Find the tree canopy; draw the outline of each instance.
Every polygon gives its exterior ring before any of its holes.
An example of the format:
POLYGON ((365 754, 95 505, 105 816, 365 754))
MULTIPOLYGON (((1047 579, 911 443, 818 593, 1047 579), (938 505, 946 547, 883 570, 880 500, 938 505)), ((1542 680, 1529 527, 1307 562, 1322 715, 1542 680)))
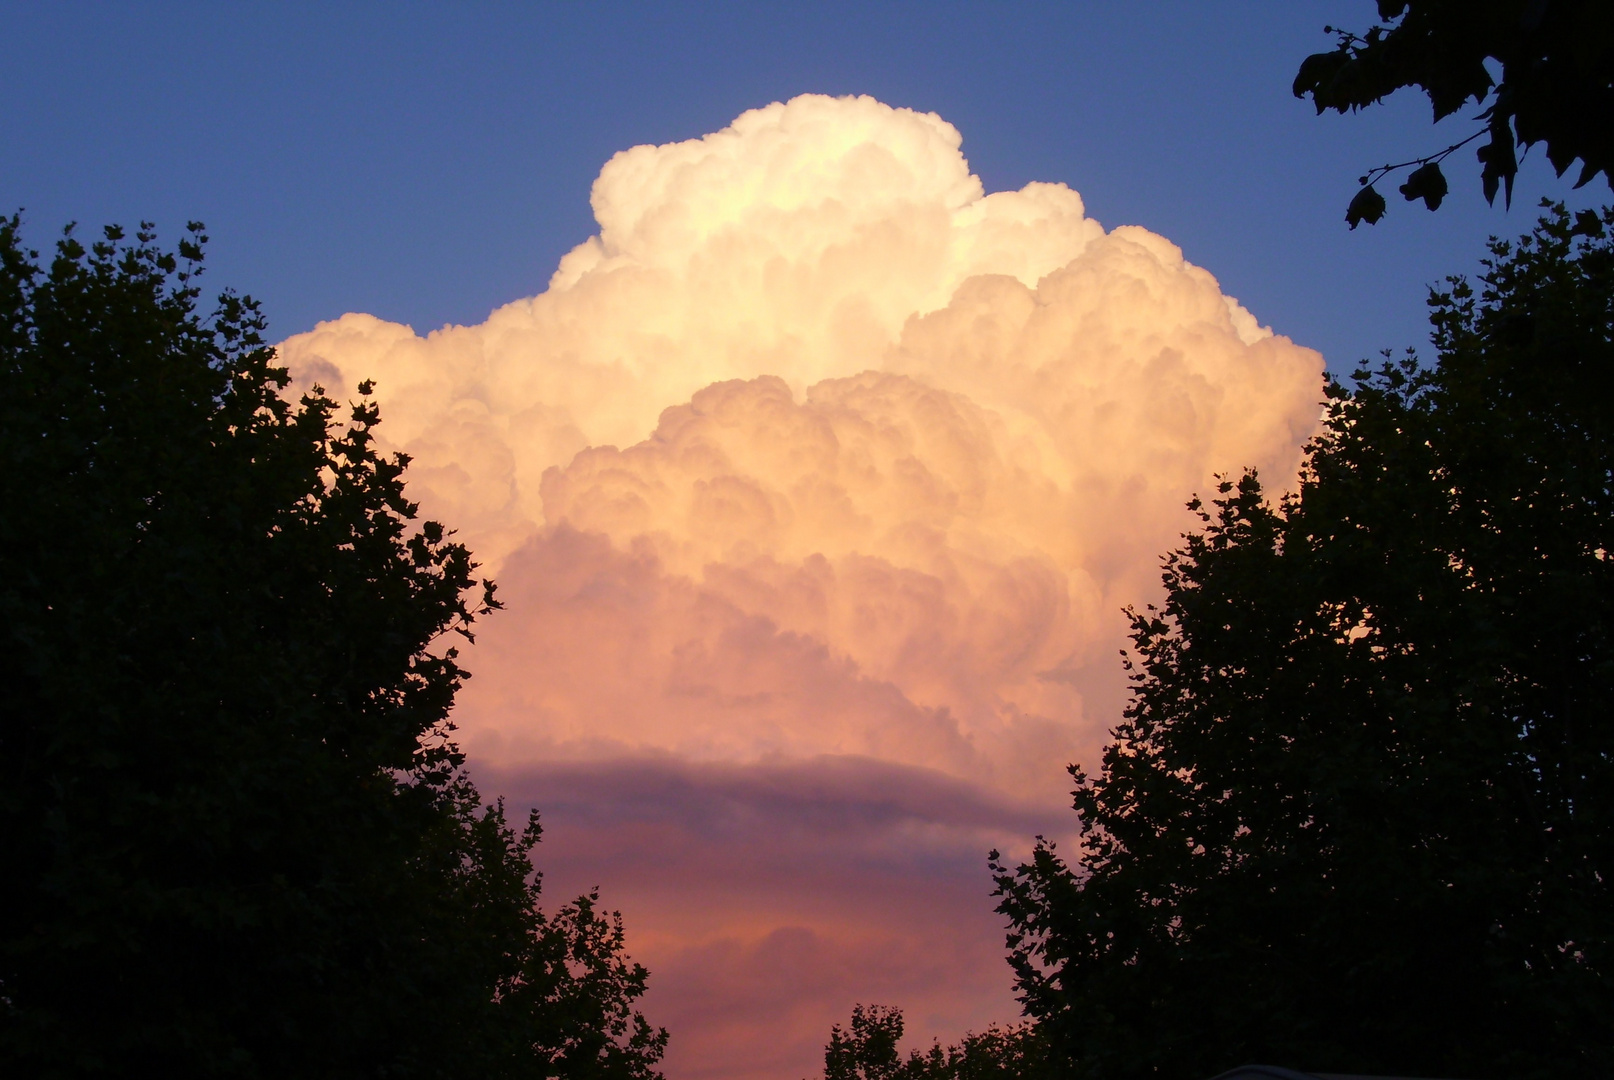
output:
POLYGON ((1047 843, 1022 867, 995 866, 1019 990, 1062 1070, 1079 1077, 1207 1076, 1252 1059, 1320 1072, 1513 1078, 1605 1074, 1614 1068, 1614 609, 1614 242, 1614 211, 1571 218, 1559 205, 1517 244, 1495 242, 1477 284, 1456 277, 1430 296, 1436 363, 1389 359, 1329 388, 1325 430, 1310 448, 1298 495, 1272 501, 1253 473, 1223 483, 1195 532, 1165 564, 1163 606, 1133 614, 1132 698, 1096 776, 1072 767, 1084 843, 1074 866, 1047 843))
POLYGON ((1500 187, 1509 203, 1521 153, 1539 142, 1560 177, 1579 161, 1578 188, 1600 174, 1614 186, 1614 8, 1599 0, 1378 0, 1379 23, 1361 34, 1326 26, 1338 39, 1334 50, 1311 55, 1302 63, 1292 87, 1296 97, 1310 96, 1318 111, 1354 112, 1405 88, 1420 88, 1429 98, 1436 122, 1473 103, 1483 107, 1475 119, 1479 128, 1457 142, 1430 155, 1368 170, 1348 209, 1347 220, 1353 230, 1360 222, 1376 223, 1387 210, 1375 183, 1403 169, 1411 169, 1399 190, 1407 201, 1421 200, 1434 211, 1449 191, 1441 165, 1458 148, 1485 137, 1477 152, 1485 197, 1492 202, 1500 187))
POLYGON ((980 1033, 967 1033, 960 1042, 944 1047, 936 1041, 925 1051, 911 1050, 905 1058, 898 1049, 906 1027, 902 1010, 893 1007, 855 1005, 847 1029, 835 1024, 825 1048, 823 1080, 1034 1080, 1045 1075, 1049 1057, 1035 1025, 1023 1024, 1007 1027, 992 1025, 980 1033))
POLYGON ((2 693, 0 818, 0 1071, 17 1076, 597 1077, 648 1080, 667 1040, 633 1009, 647 974, 624 955, 621 924, 587 895, 546 915, 528 856, 540 837, 535 816, 519 829, 475 791, 452 740, 448 712, 465 674, 449 642, 495 606, 491 584, 476 581, 470 553, 436 522, 420 522, 403 486, 404 457, 379 455, 372 439, 379 412, 364 395, 345 413, 319 390, 290 402, 256 304, 226 291, 209 313, 200 310, 201 226, 167 253, 145 225, 130 240, 116 227, 86 248, 69 229, 46 267, 22 244, 17 217, 0 222, 0 679, 2 693))

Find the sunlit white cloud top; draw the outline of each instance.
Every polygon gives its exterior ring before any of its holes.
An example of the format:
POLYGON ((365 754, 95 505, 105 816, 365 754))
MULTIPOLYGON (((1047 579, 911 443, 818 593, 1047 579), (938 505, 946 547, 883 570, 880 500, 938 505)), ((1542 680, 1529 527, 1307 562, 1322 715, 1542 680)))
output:
POLYGON ((1287 482, 1319 414, 1322 358, 1265 329, 1166 239, 1132 226, 1106 233, 1062 183, 986 195, 962 154, 960 133, 940 118, 859 98, 809 96, 751 111, 703 139, 624 150, 604 165, 591 196, 600 231, 564 257, 543 294, 495 310, 485 323, 428 333, 354 313, 283 343, 282 356, 300 380, 342 389, 375 378, 387 439, 414 457, 409 483, 428 513, 453 525, 499 578, 508 610, 488 622, 460 715, 469 749, 494 761, 659 754, 728 763, 848 754, 937 770, 1019 796, 1058 798, 1064 765, 1116 719, 1123 606, 1151 597, 1161 555, 1188 524, 1182 503, 1221 474, 1252 466, 1287 482))

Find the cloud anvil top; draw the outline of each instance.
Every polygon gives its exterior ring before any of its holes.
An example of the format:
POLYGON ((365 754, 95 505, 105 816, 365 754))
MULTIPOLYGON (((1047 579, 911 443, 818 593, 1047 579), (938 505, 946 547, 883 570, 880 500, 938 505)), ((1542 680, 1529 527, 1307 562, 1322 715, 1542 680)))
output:
MULTIPOLYGON (((1122 698, 1123 606, 1147 602, 1158 588, 1158 560, 1188 523, 1183 504, 1220 474, 1252 466, 1281 489, 1319 419, 1323 358, 1269 331, 1166 239, 1135 226, 1104 230, 1063 183, 987 194, 962 155, 960 133, 941 118, 858 97, 806 96, 751 111, 703 139, 623 150, 604 166, 591 192, 599 233, 562 258, 545 293, 497 309, 484 323, 428 333, 354 313, 284 342, 280 353, 299 381, 336 388, 375 378, 386 440, 412 456, 409 487, 429 515, 453 524, 498 580, 507 606, 479 635, 457 719, 472 760, 493 768, 626 765, 730 769, 853 760, 992 793, 983 803, 1061 812, 1068 783, 1061 766, 1096 747, 1122 698)), ((812 914, 759 894, 726 896, 703 921, 667 898, 648 916, 615 895, 643 934, 650 966, 715 978, 702 950, 784 948, 776 934, 805 926, 824 972, 866 936, 839 893, 812 914)), ((739 825, 659 821, 622 832, 651 847, 667 830, 716 850, 759 842, 739 825)), ((799 991, 827 1002, 823 1010, 777 1007, 815 1041, 860 991, 803 978, 799 991)), ((916 828, 979 861, 980 828, 902 815, 868 826, 911 837, 916 828)), ((699 1037, 668 1059, 701 1072, 699 1037)), ((1007 1006, 1007 971, 995 971, 990 1002, 1007 1006)), ((579 853, 574 872, 612 877, 579 853)))

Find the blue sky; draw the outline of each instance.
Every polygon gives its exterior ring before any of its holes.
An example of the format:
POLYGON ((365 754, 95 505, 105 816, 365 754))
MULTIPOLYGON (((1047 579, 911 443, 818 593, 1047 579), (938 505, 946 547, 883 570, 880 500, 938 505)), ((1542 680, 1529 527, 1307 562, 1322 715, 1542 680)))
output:
POLYGON ((867 93, 891 104, 936 111, 963 131, 965 152, 990 191, 1051 179, 1073 185, 1105 227, 1135 222, 1170 237, 1266 323, 1323 352, 1336 372, 1381 349, 1423 342, 1425 285, 1475 265, 1486 234, 1524 231, 1543 191, 1589 205, 1607 190, 1570 193, 1537 158, 1527 164, 1513 212, 1485 206, 1472 164, 1459 164, 1448 206, 1436 215, 1397 199, 1383 224, 1348 232, 1341 217, 1360 171, 1443 146, 1422 99, 1409 96, 1356 117, 1317 116, 1287 89, 1300 58, 1329 44, 1323 24, 1367 25, 1371 3, 1325 3, 455 4, 451 5, 7 4, 0 11, 8 47, 0 75, 0 208, 23 208, 32 240, 45 244, 60 223, 153 220, 171 238, 187 218, 205 220, 212 236, 211 280, 262 298, 276 338, 355 309, 426 328, 481 320, 494 306, 541 290, 561 254, 592 232, 588 185, 611 153, 635 144, 691 138, 720 128, 743 110, 804 92, 867 93))

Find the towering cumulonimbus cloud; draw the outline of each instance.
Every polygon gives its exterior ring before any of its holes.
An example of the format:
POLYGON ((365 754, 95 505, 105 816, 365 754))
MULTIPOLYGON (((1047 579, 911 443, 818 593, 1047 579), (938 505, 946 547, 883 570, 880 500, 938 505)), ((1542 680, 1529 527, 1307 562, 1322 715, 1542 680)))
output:
MULTIPOLYGON (((374 378, 387 440, 413 457, 408 483, 428 514, 455 526, 499 581, 507 609, 485 624, 457 719, 473 762, 506 771, 537 768, 579 808, 577 777, 611 768, 720 769, 832 769, 848 759, 977 791, 998 817, 1062 805, 1067 761, 1090 759, 1122 701, 1123 606, 1148 601, 1158 586, 1158 560, 1189 524, 1184 501, 1245 466, 1286 482, 1319 418, 1322 358, 1267 330, 1167 240, 1134 226, 1104 231, 1067 186, 1041 183, 988 196, 960 153, 960 133, 938 117, 857 98, 806 96, 752 111, 704 139, 624 150, 604 166, 591 194, 600 232, 564 257, 543 294, 499 308, 483 324, 428 333, 354 313, 284 342, 280 353, 299 381, 343 388, 374 378)), ((788 926, 739 884, 700 929, 669 900, 639 919, 651 948, 673 970, 712 972, 692 958, 765 942, 788 926)), ((913 810, 876 826, 898 836, 984 833, 913 810)), ((722 850, 746 851, 742 827, 663 809, 722 850)), ((821 951, 872 932, 827 914, 810 928, 821 951)), ((685 1074, 743 1075, 716 1057, 678 1059, 685 1074)), ((621 815, 599 805, 574 816, 592 836, 621 815)), ((642 814, 617 835, 647 837, 642 814)), ((706 780, 656 788, 688 795, 706 780)))

